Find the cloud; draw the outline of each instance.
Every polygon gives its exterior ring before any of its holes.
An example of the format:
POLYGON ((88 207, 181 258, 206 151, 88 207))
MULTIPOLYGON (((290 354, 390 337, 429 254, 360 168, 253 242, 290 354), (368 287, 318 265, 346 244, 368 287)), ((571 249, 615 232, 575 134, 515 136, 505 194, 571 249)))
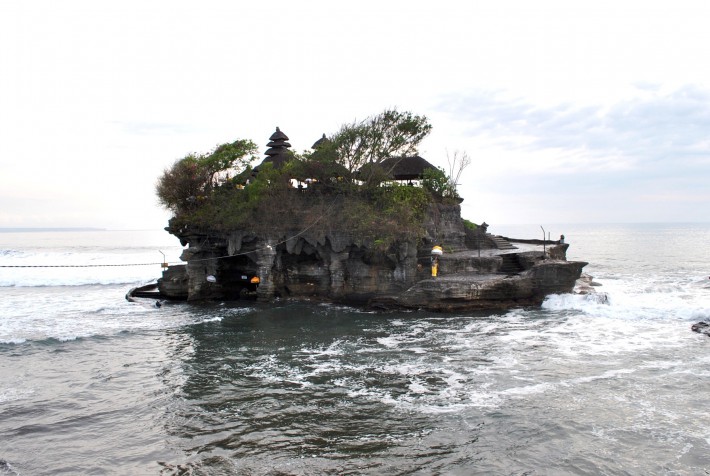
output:
POLYGON ((167 135, 176 136, 193 133, 200 132, 202 130, 186 124, 176 123, 150 122, 140 121, 111 121, 110 123, 125 133, 131 135, 167 135))
POLYGON ((579 108, 564 104, 554 107, 537 107, 520 99, 504 99, 500 94, 479 92, 463 98, 448 98, 439 107, 467 124, 465 132, 467 136, 492 138, 491 143, 521 152, 540 154, 555 158, 552 168, 545 168, 546 172, 574 173, 583 167, 587 172, 625 169, 646 174, 648 169, 668 171, 685 167, 707 170, 710 165, 710 144, 707 133, 710 128, 710 92, 695 86, 687 86, 664 96, 648 85, 645 91, 654 93, 650 97, 641 95, 609 106, 591 106, 579 108))
POLYGON ((501 193, 526 197, 524 206, 518 203, 512 209, 527 209, 534 213, 555 203, 559 214, 571 216, 570 209, 584 211, 584 200, 591 199, 605 208, 605 216, 616 217, 616 221, 673 221, 679 217, 700 221, 710 221, 710 197, 707 192, 710 169, 710 90, 691 85, 664 92, 652 83, 637 86, 637 94, 614 104, 578 107, 569 104, 541 107, 521 99, 506 97, 500 92, 476 92, 463 97, 448 97, 438 108, 464 124, 463 129, 474 150, 468 152, 479 160, 471 168, 481 170, 486 179, 480 178, 470 187, 477 187, 485 193, 501 193))

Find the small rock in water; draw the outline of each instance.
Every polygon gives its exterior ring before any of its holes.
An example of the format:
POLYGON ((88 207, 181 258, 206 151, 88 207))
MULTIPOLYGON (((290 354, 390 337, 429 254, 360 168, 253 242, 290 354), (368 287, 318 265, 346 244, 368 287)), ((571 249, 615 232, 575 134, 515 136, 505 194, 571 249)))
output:
POLYGON ((710 323, 705 322, 701 321, 691 326, 692 331, 698 332, 699 333, 704 334, 710 337, 710 323))
POLYGON ((603 292, 601 293, 594 293, 586 294, 586 300, 592 302, 599 304, 609 304, 609 297, 607 293, 603 292))
POLYGON ((17 475, 18 473, 14 470, 10 464, 10 463, 3 459, 0 459, 0 474, 2 474, 17 475))

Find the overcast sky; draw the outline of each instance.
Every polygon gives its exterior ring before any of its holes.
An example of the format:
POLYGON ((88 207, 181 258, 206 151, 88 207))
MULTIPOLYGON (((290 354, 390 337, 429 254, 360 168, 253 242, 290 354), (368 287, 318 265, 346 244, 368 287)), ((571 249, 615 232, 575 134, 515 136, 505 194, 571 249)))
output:
POLYGON ((170 215, 157 205, 153 185, 163 170, 188 152, 207 152, 217 144, 243 138, 253 139, 265 151, 269 136, 279 125, 299 152, 343 124, 393 107, 428 116, 434 130, 419 148, 422 157, 445 168, 447 152, 466 151, 473 159, 459 186, 464 217, 476 222, 550 224, 561 223, 710 221, 710 1, 691 1, 388 1, 327 2, 155 1, 2 0, 0 10, 0 227, 93 226, 122 229, 162 229, 170 215))

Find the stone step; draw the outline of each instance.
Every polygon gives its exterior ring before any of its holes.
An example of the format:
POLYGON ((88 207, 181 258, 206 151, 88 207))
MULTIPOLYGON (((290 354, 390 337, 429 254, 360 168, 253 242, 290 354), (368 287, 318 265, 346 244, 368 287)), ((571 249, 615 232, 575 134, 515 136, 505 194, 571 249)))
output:
POLYGON ((520 263, 516 254, 505 254, 501 256, 503 260, 499 272, 509 274, 516 274, 525 271, 523 267, 520 263))
POLYGON ((494 243, 498 250, 499 249, 503 250, 518 249, 508 241, 502 237, 497 235, 487 234, 487 235, 494 243))

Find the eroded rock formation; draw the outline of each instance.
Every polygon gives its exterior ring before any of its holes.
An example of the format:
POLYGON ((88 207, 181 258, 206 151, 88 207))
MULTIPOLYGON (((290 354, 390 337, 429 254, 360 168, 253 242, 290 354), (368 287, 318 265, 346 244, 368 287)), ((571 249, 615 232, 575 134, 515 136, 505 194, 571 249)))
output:
POLYGON ((398 241, 385 248, 374 241, 356 239, 345 231, 314 227, 304 231, 284 230, 258 235, 247 230, 219 231, 167 228, 187 247, 181 258, 188 264, 168 269, 159 283, 161 292, 168 297, 185 297, 189 300, 234 299, 244 295, 244 277, 257 276, 261 280, 255 295, 259 300, 268 301, 281 298, 335 302, 383 308, 402 308, 442 310, 495 309, 539 304, 547 294, 571 292, 586 263, 565 261, 566 244, 546 243, 546 254, 533 244, 521 244, 499 249, 501 240, 493 239, 483 228, 473 231, 465 229, 458 205, 432 204, 424 224, 425 232, 418 240, 398 241), (440 261, 438 278, 432 278, 430 269, 431 247, 437 243, 442 244, 445 252, 440 261))

